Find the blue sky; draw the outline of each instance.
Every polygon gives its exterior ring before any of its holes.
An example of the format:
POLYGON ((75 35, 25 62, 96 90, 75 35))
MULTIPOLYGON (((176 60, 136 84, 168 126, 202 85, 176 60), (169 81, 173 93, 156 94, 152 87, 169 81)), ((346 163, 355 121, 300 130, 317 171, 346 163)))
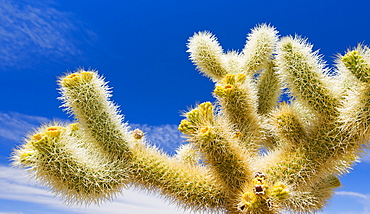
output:
MULTIPOLYGON (((158 0, 115 1, 85 0, 74 1, 68 0, 47 0, 43 1, 21 0, 0 0, 0 177, 0 214, 42 213, 183 213, 158 197, 133 190, 124 191, 124 196, 99 207, 67 207, 49 193, 24 176, 19 170, 9 167, 9 158, 12 148, 19 145, 24 135, 38 125, 54 119, 71 120, 61 109, 56 82, 58 76, 78 68, 95 69, 105 76, 113 90, 113 98, 121 107, 127 121, 134 126, 139 126, 147 132, 151 141, 171 153, 182 140, 176 128, 181 118, 180 113, 196 103, 214 100, 211 95, 213 84, 206 78, 198 74, 188 57, 186 50, 186 40, 196 32, 206 30, 213 32, 225 50, 230 49, 239 50, 243 48, 246 36, 250 29, 260 23, 271 23, 283 36, 297 34, 308 38, 331 65, 334 56, 359 43, 370 44, 370 2, 366 0, 345 1, 341 0, 303 0, 299 1, 253 0, 226 1, 208 0, 178 0, 174 1, 158 0)), ((342 178, 343 185, 333 198, 331 206, 325 209, 323 213, 360 214, 370 214, 370 186, 368 179, 370 172, 370 157, 366 156, 361 163, 355 166, 352 173, 342 178)))

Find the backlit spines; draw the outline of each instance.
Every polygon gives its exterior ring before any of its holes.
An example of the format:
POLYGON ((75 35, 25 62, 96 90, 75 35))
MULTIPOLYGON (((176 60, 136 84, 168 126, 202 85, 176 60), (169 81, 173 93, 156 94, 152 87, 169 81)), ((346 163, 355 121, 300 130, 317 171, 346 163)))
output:
POLYGON ((277 32, 274 27, 264 24, 263 24, 254 28, 250 34, 248 34, 246 44, 243 50, 243 69, 246 73, 251 74, 267 66, 268 62, 272 57, 272 53, 274 52, 275 47, 278 40, 277 32))
POLYGON ((92 143, 99 145, 101 152, 112 158, 112 160, 119 159, 130 159, 129 142, 132 138, 131 135, 128 131, 128 126, 122 122, 122 115, 119 114, 118 108, 113 102, 109 100, 110 92, 103 79, 94 71, 85 71, 81 70, 77 72, 66 76, 60 79, 62 97, 61 98, 64 102, 64 106, 72 113, 79 122, 85 138, 92 143))
POLYGON ((337 115, 336 108, 338 104, 338 101, 329 87, 329 77, 325 76, 326 70, 325 66, 317 53, 312 51, 312 45, 308 44, 306 40, 296 37, 284 37, 279 42, 277 50, 277 63, 282 80, 287 83, 287 86, 294 96, 300 101, 310 108, 316 113, 320 114, 320 117, 334 116, 337 115))
POLYGON ((216 81, 222 78, 227 72, 224 67, 223 58, 222 60, 223 53, 223 49, 219 44, 216 37, 209 32, 199 32, 189 39, 188 47, 188 51, 190 54, 190 58, 200 71, 213 80, 216 81))
POLYGON ((194 146, 189 143, 188 144, 184 144, 179 147, 176 152, 177 152, 175 157, 181 162, 186 163, 192 166, 196 166, 200 164, 201 157, 199 153, 194 148, 194 146))
POLYGON ((341 126, 342 130, 348 132, 352 138, 358 138, 358 140, 366 140, 370 133, 367 128, 370 123, 370 116, 369 112, 370 108, 370 84, 369 80, 370 70, 370 51, 368 47, 363 47, 359 46, 354 50, 347 52, 341 59, 341 61, 345 67, 341 69, 346 69, 350 71, 355 78, 359 81, 347 89, 345 98, 342 104, 339 109, 340 113, 339 119, 342 123, 341 126))
POLYGON ((366 61, 364 56, 367 56, 370 60, 370 51, 368 47, 359 47, 355 50, 350 51, 343 56, 341 60, 347 69, 351 71, 356 78, 363 82, 369 83, 370 79, 370 66, 369 62, 366 61))
POLYGON ((290 193, 290 197, 285 200, 282 204, 282 206, 285 210, 289 210, 293 212, 302 213, 314 213, 318 210, 322 209, 328 204, 331 197, 334 193, 335 188, 339 187, 341 185, 339 180, 336 176, 330 175, 329 176, 321 178, 321 180, 312 184, 303 186, 304 188, 294 190, 290 193))

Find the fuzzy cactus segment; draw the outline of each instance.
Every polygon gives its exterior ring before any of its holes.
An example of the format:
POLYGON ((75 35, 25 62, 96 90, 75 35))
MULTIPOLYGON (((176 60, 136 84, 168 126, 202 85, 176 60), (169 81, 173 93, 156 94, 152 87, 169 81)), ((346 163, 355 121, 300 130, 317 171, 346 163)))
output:
POLYGON ((61 91, 62 97, 60 98, 64 103, 63 107, 66 107, 69 112, 74 115, 79 122, 81 127, 84 131, 84 136, 89 142, 97 144, 100 150, 113 160, 122 159, 130 159, 131 157, 128 141, 132 140, 132 136, 128 131, 128 126, 123 121, 123 117, 119 114, 118 107, 113 102, 109 100, 110 94, 109 90, 104 81, 96 72, 81 70, 77 72, 66 76, 60 79, 61 91))
POLYGON ((162 194, 164 198, 186 210, 210 213, 250 214, 315 213, 326 206, 340 183, 339 177, 346 174, 369 146, 370 128, 370 49, 362 44, 338 57, 335 69, 328 69, 321 57, 306 40, 296 36, 279 37, 276 28, 263 23, 252 29, 242 51, 224 51, 214 35, 209 32, 200 32, 191 37, 187 45, 190 59, 199 71, 216 83, 213 92, 216 102, 203 102, 186 112, 178 127, 188 142, 177 149, 176 154, 171 157, 148 143, 144 132, 138 129, 133 130, 124 122, 117 105, 110 100, 111 92, 103 78, 95 71, 80 70, 60 78, 59 83, 64 108, 75 117, 76 122, 68 125, 57 123, 43 126, 29 136, 21 146, 15 150, 12 157, 14 165, 24 168, 37 180, 70 204, 97 204, 111 199, 128 185, 162 194))
POLYGON ((27 139, 25 144, 16 151, 13 157, 15 165, 27 168, 33 177, 45 185, 51 188, 54 193, 61 196, 66 203, 71 204, 88 204, 92 203, 99 204, 104 201, 110 200, 116 196, 127 183, 127 168, 119 168, 104 158, 91 153, 88 146, 79 136, 79 130, 75 130, 75 127, 71 126, 62 127, 53 125, 48 127, 42 127, 37 132, 27 139))

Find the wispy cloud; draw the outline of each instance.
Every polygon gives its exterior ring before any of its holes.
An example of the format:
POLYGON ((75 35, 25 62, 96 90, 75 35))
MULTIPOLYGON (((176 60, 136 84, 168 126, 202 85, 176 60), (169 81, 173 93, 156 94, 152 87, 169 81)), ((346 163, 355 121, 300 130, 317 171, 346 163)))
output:
MULTIPOLYGON (((19 202, 37 203, 41 213, 42 209, 54 209, 56 213, 74 213, 95 214, 102 213, 119 214, 146 213, 157 214, 188 213, 179 210, 173 205, 168 205, 157 195, 150 195, 130 189, 123 190, 123 196, 120 196, 112 202, 108 202, 99 206, 94 205, 87 207, 72 206, 68 207, 56 198, 54 198, 52 194, 44 189, 37 186, 33 180, 28 181, 28 180, 20 170, 4 166, 0 166, 0 189, 2 190, 0 193, 0 202, 1 204, 1 199, 19 202)), ((23 213, 22 206, 17 206, 10 212, 15 213, 23 213)))
POLYGON ((49 121, 47 118, 35 116, 31 116, 14 112, 7 112, 9 113, 0 112, 0 137, 7 139, 5 140, 9 140, 13 143, 15 141, 20 141, 27 131, 31 131, 34 128, 40 125, 40 123, 45 123, 49 121))
POLYGON ((343 191, 338 191, 334 193, 337 195, 346 196, 348 196, 355 197, 367 200, 370 200, 370 197, 367 195, 355 192, 343 191))
POLYGON ((0 12, 1 16, 0 21, 0 64, 2 67, 27 66, 26 62, 30 62, 36 60, 40 60, 46 57, 46 60, 56 60, 70 56, 75 56, 81 54, 80 49, 76 46, 78 40, 83 38, 75 38, 76 32, 87 35, 90 38, 96 35, 82 27, 82 23, 78 23, 72 13, 57 10, 55 7, 52 7, 52 1, 39 1, 19 0, 15 1, 9 0, 0 0, 0 12))
POLYGON ((360 206, 356 208, 362 209, 360 210, 362 211, 350 212, 352 211, 346 212, 348 211, 338 212, 338 214, 370 214, 370 194, 365 194, 356 192, 346 191, 337 191, 336 190, 335 195, 346 197, 349 197, 355 199, 356 201, 360 206))

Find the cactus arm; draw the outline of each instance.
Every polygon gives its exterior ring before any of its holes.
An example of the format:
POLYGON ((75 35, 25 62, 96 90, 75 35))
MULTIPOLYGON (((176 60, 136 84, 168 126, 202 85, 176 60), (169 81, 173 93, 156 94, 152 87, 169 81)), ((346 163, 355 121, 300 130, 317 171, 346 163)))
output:
POLYGON ((187 45, 191 60, 203 74, 209 77, 214 81, 217 81, 223 78, 223 76, 227 74, 223 60, 223 49, 219 44, 216 38, 211 33, 207 32, 199 32, 189 39, 189 41, 187 45))
POLYGON ((244 72, 253 76, 257 71, 266 67, 268 62, 272 57, 272 53, 274 52, 275 46, 278 40, 277 31, 273 27, 263 24, 256 27, 249 33, 247 37, 247 41, 242 52, 243 64, 242 68, 244 72))
POLYGON ((274 109, 278 103, 280 94, 281 94, 281 83, 278 75, 276 72, 276 66, 274 60, 270 60, 267 64, 266 68, 263 70, 258 78, 257 88, 258 106, 257 112, 261 115, 266 115, 274 109))
POLYGON ((63 107, 66 107, 75 117, 79 122, 85 138, 90 142, 97 145, 97 149, 102 153, 105 154, 113 160, 123 159, 124 160, 128 160, 131 158, 129 141, 132 140, 131 135, 128 131, 128 126, 122 122, 122 116, 118 114, 117 108, 109 98, 111 96, 107 86, 102 77, 99 77, 96 72, 81 70, 77 72, 66 76, 60 79, 61 91, 62 95, 61 99, 64 103, 63 107))
POLYGON ((61 126, 56 126, 42 127, 33 135, 27 139, 27 143, 13 153, 13 164, 23 167, 28 168, 29 173, 38 181, 51 189, 56 195, 60 195, 67 204, 88 204, 92 203, 99 204, 107 200, 114 198, 128 182, 126 172, 128 168, 117 168, 114 163, 110 162, 102 157, 97 157, 96 154, 91 154, 86 147, 86 143, 79 136, 78 129, 74 123, 65 128, 61 126))
POLYGON ((202 160, 206 163, 215 180, 220 183, 228 197, 230 202, 235 194, 241 191, 241 187, 249 180, 251 180, 252 174, 250 166, 248 164, 247 157, 252 156, 239 146, 239 145, 235 140, 232 132, 228 130, 224 121, 220 122, 214 116, 213 107, 211 103, 207 102, 201 104, 197 107, 186 114, 187 119, 183 120, 178 129, 189 136, 189 140, 200 153, 203 158, 202 160))
POLYGON ((370 49, 366 47, 359 47, 354 50, 347 53, 341 58, 341 60, 345 67, 343 68, 350 71, 357 80, 356 84, 351 87, 348 91, 342 104, 340 110, 341 114, 339 119, 342 123, 342 130, 351 133, 352 138, 357 138, 361 141, 365 140, 369 136, 370 132, 367 127, 370 122, 370 117, 369 113, 370 109, 370 84, 369 80, 370 70, 370 49))
POLYGON ((306 106, 310 108, 315 113, 322 118, 332 117, 337 115, 337 111, 336 109, 338 102, 337 98, 335 97, 328 84, 328 77, 324 75, 325 70, 324 65, 318 54, 316 52, 312 52, 312 46, 302 39, 289 37, 285 37, 280 40, 277 50, 277 62, 282 80, 287 83, 287 86, 295 97, 306 106))
POLYGON ((157 150, 156 148, 147 146, 143 144, 136 144, 133 150, 133 163, 131 167, 131 178, 134 185, 146 190, 158 190, 167 198, 181 207, 195 211, 201 210, 216 211, 224 208, 226 198, 221 185, 209 177, 204 169, 204 168, 188 164, 184 164, 173 158, 171 158, 157 150))
POLYGON ((350 51, 343 56, 341 60, 345 66, 358 80, 362 82, 369 83, 370 81, 370 66, 368 61, 370 60, 370 51, 368 47, 363 47, 359 46, 359 47, 352 51, 350 51))
POLYGON ((260 146, 258 142, 261 135, 261 128, 259 122, 259 117, 257 113, 257 100, 256 91, 251 78, 244 74, 228 74, 223 79, 220 85, 216 85, 214 92, 219 102, 223 114, 228 122, 233 125, 236 132, 240 132, 240 144, 245 148, 249 150, 253 153, 257 153, 260 146))
POLYGON ((310 185, 306 185, 304 189, 297 190, 293 190, 290 194, 291 196, 282 202, 282 208, 299 213, 314 213, 318 210, 322 209, 328 204, 330 199, 334 193, 334 189, 341 185, 339 179, 334 176, 330 175, 325 177, 319 181, 310 185))

